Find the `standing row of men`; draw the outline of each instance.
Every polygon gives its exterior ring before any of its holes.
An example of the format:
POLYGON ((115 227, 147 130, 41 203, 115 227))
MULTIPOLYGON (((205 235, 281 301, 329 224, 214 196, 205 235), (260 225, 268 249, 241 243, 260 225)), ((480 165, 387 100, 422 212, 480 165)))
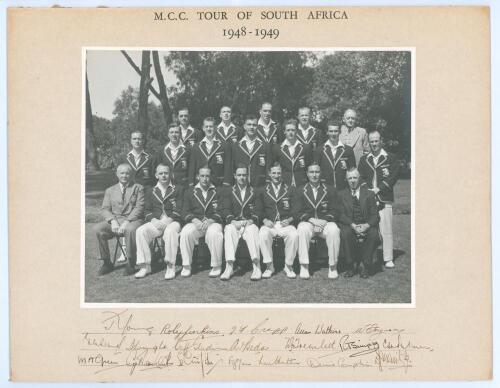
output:
MULTIPOLYGON (((169 142, 158 156, 150 157, 142 148, 142 134, 135 132, 131 138, 133 149, 127 156, 128 169, 120 165, 117 172, 120 183, 107 190, 103 204, 103 211, 108 225, 99 224, 97 236, 100 240, 101 256, 105 262, 101 274, 111 270, 107 240, 115 234, 125 234, 130 261, 125 273, 135 273, 135 239, 137 234, 137 262, 144 265, 135 277, 145 277, 150 271, 151 255, 149 247, 153 238, 163 235, 165 242, 166 279, 175 277, 175 258, 180 243, 183 265, 182 276, 189 276, 194 246, 203 235, 211 253, 211 276, 219 276, 221 272, 223 239, 227 270, 220 277, 228 280, 232 274, 236 245, 240 237, 245 238, 254 266, 252 279, 271 276, 274 271, 271 248, 272 237, 279 236, 285 239, 285 271, 288 277, 295 277, 291 266, 298 250, 301 277, 309 278, 309 243, 313 236, 324 237, 327 243, 330 268, 328 277, 336 278, 341 234, 344 247, 343 252, 349 267, 354 260, 352 246, 362 243, 361 255, 365 263, 363 277, 369 274, 371 254, 366 253, 376 246, 379 217, 386 267, 393 267, 392 252, 392 218, 393 186, 396 181, 398 164, 394 157, 382 149, 380 134, 376 131, 366 135, 366 131, 355 126, 355 111, 346 111, 344 121, 353 148, 341 142, 341 128, 329 122, 326 141, 321 140, 320 132, 309 125, 309 108, 299 109, 299 123, 293 119, 285 122, 282 132, 271 119, 271 105, 262 104, 261 118, 249 115, 244 121, 244 132, 230 122, 231 112, 227 106, 221 109, 221 122, 216 128, 213 118, 204 119, 203 138, 189 125, 187 109, 179 110, 179 126, 169 127, 169 142), (129 190, 134 190, 139 209, 141 187, 137 182, 146 186, 147 222, 135 231, 141 223, 136 216, 137 210, 127 199, 129 190), (263 274, 260 269, 260 252, 267 267, 263 274), (151 183, 153 168, 158 182, 154 188, 151 183), (302 214, 292 213, 291 209, 309 209, 302 214), (114 211, 112 204, 113 191, 117 202, 114 211), (359 191, 360 176, 366 185, 359 191), (352 192, 348 197, 337 192, 348 192, 348 186, 352 192), (268 205, 263 213, 257 213, 255 207, 264 208, 268 205), (134 172, 136 183, 132 184, 130 170, 134 172), (339 231, 339 226, 350 225, 346 230, 339 231), (346 211, 340 212, 345 199, 346 211), (118 219, 129 212, 122 222, 118 219), (121 186, 120 195, 115 191, 121 186), (254 216, 246 218, 246 212, 254 216), (262 215, 275 214, 269 218, 262 215), (365 147, 367 140, 369 152, 365 147)), ((355 273, 349 269, 345 276, 351 276, 355 273)))

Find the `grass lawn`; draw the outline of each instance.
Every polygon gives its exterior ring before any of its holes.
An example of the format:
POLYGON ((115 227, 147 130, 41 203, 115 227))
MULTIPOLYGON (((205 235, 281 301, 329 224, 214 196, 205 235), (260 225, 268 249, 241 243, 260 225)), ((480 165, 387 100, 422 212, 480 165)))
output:
MULTIPOLYGON (((132 276, 123 276, 123 268, 119 266, 111 273, 100 278, 97 274, 102 263, 99 259, 97 241, 92 229, 95 223, 101 220, 99 210, 102 200, 104 189, 115 182, 113 172, 106 171, 95 174, 87 174, 87 180, 85 226, 85 301, 95 303, 103 302, 120 303, 409 303, 411 299, 411 261, 410 180, 400 180, 395 187, 396 202, 394 206, 394 243, 396 268, 389 270, 384 270, 367 279, 362 279, 357 276, 349 279, 341 277, 332 281, 327 278, 328 269, 324 260, 317 261, 310 280, 289 279, 281 272, 268 279, 255 282, 250 280, 250 272, 244 269, 227 282, 208 277, 209 268, 205 265, 189 278, 178 277, 169 281, 164 280, 164 269, 142 279, 136 279, 132 276)), ((110 241, 110 249, 112 254, 114 249, 114 241, 110 241)), ((312 262, 316 259, 311 257, 312 262)))

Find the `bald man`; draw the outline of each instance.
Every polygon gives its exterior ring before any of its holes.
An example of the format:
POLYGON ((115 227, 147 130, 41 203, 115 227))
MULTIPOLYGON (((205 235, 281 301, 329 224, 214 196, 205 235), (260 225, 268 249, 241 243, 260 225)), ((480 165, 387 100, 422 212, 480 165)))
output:
POLYGON ((113 270, 113 265, 111 262, 108 241, 116 236, 124 236, 128 254, 128 264, 123 275, 131 275, 135 273, 136 257, 136 230, 143 222, 145 202, 143 186, 132 182, 132 167, 128 164, 120 164, 117 168, 116 174, 119 181, 118 183, 106 189, 101 210, 104 220, 95 226, 95 230, 99 245, 100 256, 104 263, 99 272, 100 275, 105 275, 113 270))
POLYGON ((347 109, 344 114, 343 119, 343 124, 341 128, 340 139, 341 143, 348 146, 352 148, 354 152, 356 163, 356 165, 359 165, 359 162, 362 156, 370 151, 370 146, 369 148, 367 133, 365 129, 360 127, 356 126, 358 118, 355 110, 351 109, 347 109))

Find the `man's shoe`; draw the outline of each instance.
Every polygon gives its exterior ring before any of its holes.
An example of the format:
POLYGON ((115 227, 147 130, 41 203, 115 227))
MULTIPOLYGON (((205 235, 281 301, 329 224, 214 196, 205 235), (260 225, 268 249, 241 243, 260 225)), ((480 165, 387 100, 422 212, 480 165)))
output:
POLYGON ((135 278, 143 278, 148 275, 151 274, 151 266, 147 266, 142 268, 135 274, 135 278))
POLYGON ((335 267, 329 267, 328 278, 331 279, 337 279, 338 277, 338 273, 335 267))
POLYGON ((296 275, 294 271, 293 270, 292 266, 286 265, 285 265, 284 269, 285 275, 286 273, 287 278, 294 279, 296 278, 296 275))
POLYGON ((121 255, 117 258, 116 263, 125 263, 127 260, 123 253, 121 253, 121 255))
POLYGON ((221 267, 219 266, 217 266, 212 268, 209 274, 209 277, 213 277, 212 278, 220 276, 221 272, 221 267))
POLYGON ((224 272, 221 276, 220 279, 223 280, 229 280, 233 274, 233 267, 232 263, 227 262, 226 265, 225 271, 224 272))
POLYGON ((99 271, 99 276, 105 275, 113 271, 114 267, 110 264, 108 264, 104 263, 101 267, 99 271))
POLYGON ((187 277, 191 276, 191 267, 190 265, 188 266, 183 266, 183 268, 181 272, 181 276, 183 277, 187 277))
POLYGON ((166 280, 170 280, 174 278, 175 278, 175 266, 170 264, 167 264, 167 269, 165 273, 165 278, 166 280))
POLYGON ((385 268, 394 268, 395 266, 394 262, 391 260, 392 261, 387 261, 385 264, 385 268))
POLYGON ((262 276, 262 273, 260 267, 260 263, 258 260, 254 260, 253 263, 253 271, 250 279, 253 280, 260 280, 262 276))
POLYGON ((129 276, 135 274, 137 271, 135 267, 136 266, 127 265, 125 268, 123 275, 125 276, 129 276))
POLYGON ((274 273, 274 267, 272 263, 268 264, 266 269, 262 275, 262 278, 267 279, 271 278, 274 273))
POLYGON ((356 273, 352 270, 348 270, 342 275, 346 278, 352 278, 355 274, 356 273))
POLYGON ((307 265, 301 265, 300 270, 300 275, 299 275, 301 279, 309 279, 310 277, 310 275, 309 270, 307 265))

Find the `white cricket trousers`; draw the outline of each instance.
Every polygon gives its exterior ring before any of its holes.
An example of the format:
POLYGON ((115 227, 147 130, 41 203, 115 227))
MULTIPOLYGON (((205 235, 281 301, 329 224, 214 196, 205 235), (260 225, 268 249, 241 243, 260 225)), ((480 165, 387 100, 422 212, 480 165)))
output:
POLYGON ((385 207, 379 211, 380 221, 379 227, 382 240, 384 262, 393 261, 393 207, 392 203, 385 203, 385 207))
POLYGON ((273 262, 272 255, 272 245, 274 237, 281 237, 284 239, 285 261, 285 265, 292 265, 296 256, 298 247, 298 233, 295 227, 291 225, 278 228, 270 228, 266 226, 262 226, 259 233, 260 245, 264 263, 268 264, 273 262))
POLYGON ((180 234, 180 247, 182 259, 182 266, 190 266, 192 263, 194 247, 198 242, 201 237, 205 236, 205 243, 207 244, 211 257, 211 267, 222 266, 222 254, 223 236, 221 223, 212 223, 207 229, 205 233, 201 232, 194 223, 188 223, 183 228, 180 234))
POLYGON ((235 255, 238 243, 240 237, 244 239, 247 245, 251 260, 260 260, 259 233, 259 229, 255 224, 247 225, 241 235, 237 228, 231 224, 225 226, 224 235, 225 261, 235 261, 235 255))
POLYGON ((150 222, 146 223, 140 226, 136 231, 137 259, 137 264, 140 265, 142 264, 151 265, 151 245, 154 239, 163 235, 163 239, 165 244, 165 255, 164 259, 165 263, 175 264, 179 243, 178 237, 181 229, 179 222, 173 221, 168 224, 161 221, 163 226, 159 229, 157 228, 150 222))
MULTIPOLYGON (((329 266, 334 266, 337 264, 340 247, 340 230, 334 222, 328 222, 321 233, 315 235, 325 239, 328 250, 329 266)), ((300 264, 309 264, 309 250, 311 238, 314 236, 313 225, 309 222, 300 222, 297 229, 298 233, 298 246, 299 260, 300 264)))

